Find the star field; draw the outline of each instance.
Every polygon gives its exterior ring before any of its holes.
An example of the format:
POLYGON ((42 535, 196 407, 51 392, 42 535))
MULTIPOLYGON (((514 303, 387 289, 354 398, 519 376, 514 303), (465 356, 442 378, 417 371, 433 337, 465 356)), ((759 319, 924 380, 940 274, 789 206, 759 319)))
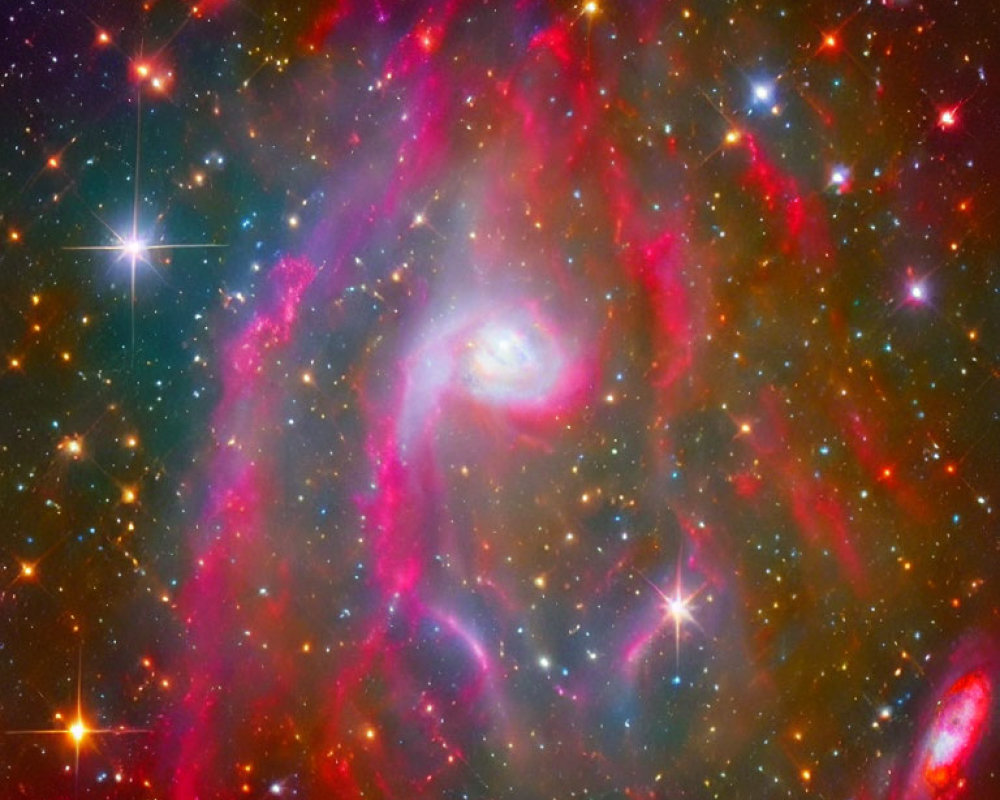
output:
POLYGON ((0 110, 0 508, 0 798, 125 798, 168 800, 253 797, 515 800, 817 797, 862 800, 951 800, 1000 796, 1000 540, 997 535, 1000 362, 995 61, 1000 15, 981 2, 584 2, 176 0, 14 2, 3 7, 0 110))

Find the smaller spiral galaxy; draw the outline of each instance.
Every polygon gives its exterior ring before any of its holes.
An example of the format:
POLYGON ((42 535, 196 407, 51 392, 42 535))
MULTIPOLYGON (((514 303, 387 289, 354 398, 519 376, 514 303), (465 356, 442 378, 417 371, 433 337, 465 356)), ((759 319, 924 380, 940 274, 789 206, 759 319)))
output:
POLYGON ((994 685, 998 674, 997 654, 994 648, 977 639, 960 643, 951 660, 951 667, 941 682, 942 689, 933 698, 924 715, 923 731, 919 738, 904 781, 889 797, 904 800, 950 800, 954 798, 975 796, 983 763, 987 760, 983 752, 989 747, 987 732, 995 713, 994 703, 995 699, 994 685))
POLYGON ((993 685, 983 670, 975 669, 963 675, 950 686, 941 701, 940 707, 925 746, 926 754, 921 760, 924 780, 936 792, 946 792, 958 786, 962 780, 962 773, 978 746, 988 719, 993 685))

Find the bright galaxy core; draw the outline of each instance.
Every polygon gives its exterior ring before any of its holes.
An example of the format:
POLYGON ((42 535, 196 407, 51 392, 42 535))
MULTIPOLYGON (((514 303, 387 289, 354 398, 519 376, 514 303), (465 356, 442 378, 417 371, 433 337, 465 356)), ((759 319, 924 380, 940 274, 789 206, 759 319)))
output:
POLYGON ((0 509, 0 799, 216 800, 242 797, 317 800, 669 800, 679 799, 986 800, 1000 796, 1000 553, 995 502, 1000 494, 1000 177, 997 3, 872 2, 352 0, 5 0, 0 38, 0 509))
POLYGON ((461 364, 462 379, 471 394, 484 402, 492 405, 511 406, 533 405, 544 401, 558 384, 561 373, 565 367, 552 336, 538 324, 515 318, 511 320, 487 321, 475 331, 461 364))

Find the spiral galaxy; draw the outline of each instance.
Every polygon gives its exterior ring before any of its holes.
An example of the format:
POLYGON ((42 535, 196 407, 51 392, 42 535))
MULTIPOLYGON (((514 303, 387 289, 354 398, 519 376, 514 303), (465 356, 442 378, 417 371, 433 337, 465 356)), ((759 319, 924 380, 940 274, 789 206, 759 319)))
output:
POLYGON ((0 742, 3 797, 198 798, 264 797, 495 800, 814 797, 913 800, 994 796, 998 791, 997 464, 998 337, 996 100, 990 59, 1000 20, 990 4, 666 2, 324 2, 16 3, 5 11, 0 226, 4 233, 1 494, 9 519, 2 552, 0 742))

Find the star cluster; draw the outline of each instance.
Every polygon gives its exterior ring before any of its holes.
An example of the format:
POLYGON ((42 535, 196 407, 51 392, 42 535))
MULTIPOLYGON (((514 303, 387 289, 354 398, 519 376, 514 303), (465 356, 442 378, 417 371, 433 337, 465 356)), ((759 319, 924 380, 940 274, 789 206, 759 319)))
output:
POLYGON ((995 74, 1000 13, 982 2, 580 2, 177 0, 86 2, 15 0, 5 7, 0 85, 0 501, 9 518, 0 545, 0 776, 3 797, 171 799, 263 797, 492 800, 830 797, 882 800, 985 798, 1000 794, 1000 603, 996 522, 1000 320, 995 74))

